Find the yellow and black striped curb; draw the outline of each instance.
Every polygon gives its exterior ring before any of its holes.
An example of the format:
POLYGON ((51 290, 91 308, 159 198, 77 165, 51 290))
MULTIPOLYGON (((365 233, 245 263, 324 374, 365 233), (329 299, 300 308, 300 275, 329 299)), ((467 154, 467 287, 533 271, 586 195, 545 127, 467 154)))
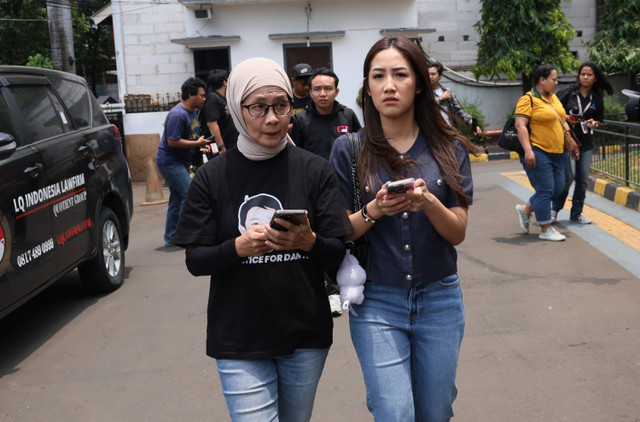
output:
MULTIPOLYGON (((590 176, 588 182, 587 188, 589 191, 604 197, 626 207, 640 212, 640 191, 635 190, 601 178, 590 176)), ((515 152, 503 150, 494 152, 481 154, 477 156, 470 154, 470 160, 473 162, 482 162, 505 159, 519 159, 519 155, 515 152)))
POLYGON ((640 211, 640 192, 638 191, 601 178, 590 176, 588 183, 588 190, 594 193, 602 196, 617 203, 633 210, 640 211))
POLYGON ((472 154, 469 154, 471 162, 482 162, 498 160, 509 159, 519 159, 519 155, 515 152, 511 152, 509 151, 503 150, 503 152, 499 152, 483 153, 476 156, 472 154))

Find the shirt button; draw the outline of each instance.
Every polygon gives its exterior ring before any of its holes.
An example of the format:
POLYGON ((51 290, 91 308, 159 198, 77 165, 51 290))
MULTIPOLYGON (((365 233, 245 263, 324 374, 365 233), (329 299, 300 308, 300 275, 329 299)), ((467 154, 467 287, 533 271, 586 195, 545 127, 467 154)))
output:
POLYGON ((405 277, 405 278, 407 281, 411 281, 412 280, 412 276, 409 274, 408 273, 405 277))
POLYGON ((409 244, 405 244, 403 248, 404 248, 405 251, 409 251, 411 250, 411 246, 409 244))
POLYGON ((364 188, 365 192, 370 192, 370 189, 368 185, 365 185, 365 190, 364 188))
POLYGON ((443 181, 442 179, 438 179, 436 183, 437 183, 437 186, 442 186, 443 182, 443 181))
POLYGON ((408 219, 408 212, 403 212, 402 216, 401 216, 404 220, 408 219))

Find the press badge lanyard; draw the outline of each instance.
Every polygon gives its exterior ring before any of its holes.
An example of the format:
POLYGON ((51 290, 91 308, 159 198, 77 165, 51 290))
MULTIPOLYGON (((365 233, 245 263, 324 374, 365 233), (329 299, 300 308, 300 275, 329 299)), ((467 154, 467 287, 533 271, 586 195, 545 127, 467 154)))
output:
MULTIPOLYGON (((581 102, 580 96, 578 93, 577 96, 576 94, 579 111, 579 115, 581 119, 583 115, 583 110, 581 102)), ((585 110, 588 110, 591 105, 592 101, 592 95, 590 95, 589 98, 589 103, 586 105, 585 110)))

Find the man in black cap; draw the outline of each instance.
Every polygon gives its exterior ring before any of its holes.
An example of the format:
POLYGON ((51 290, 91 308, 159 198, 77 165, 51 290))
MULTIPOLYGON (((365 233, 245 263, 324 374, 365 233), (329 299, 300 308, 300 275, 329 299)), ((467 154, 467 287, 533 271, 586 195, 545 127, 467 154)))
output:
POLYGON ((293 75, 291 79, 293 90, 293 100, 294 102, 291 117, 293 118, 297 112, 304 110, 307 105, 312 102, 311 96, 309 94, 309 78, 312 73, 312 68, 309 64, 303 63, 296 64, 293 69, 293 75))

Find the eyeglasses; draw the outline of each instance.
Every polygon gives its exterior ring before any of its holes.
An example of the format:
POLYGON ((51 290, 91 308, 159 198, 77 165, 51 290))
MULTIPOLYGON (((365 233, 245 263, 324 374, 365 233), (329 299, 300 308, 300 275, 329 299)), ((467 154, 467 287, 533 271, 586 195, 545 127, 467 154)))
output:
POLYGON ((246 108, 251 116, 257 118, 266 116, 269 110, 269 108, 273 108, 274 114, 282 116, 287 115, 291 112, 293 103, 290 101, 279 101, 278 103, 272 104, 256 103, 248 105, 243 105, 242 107, 246 108))

